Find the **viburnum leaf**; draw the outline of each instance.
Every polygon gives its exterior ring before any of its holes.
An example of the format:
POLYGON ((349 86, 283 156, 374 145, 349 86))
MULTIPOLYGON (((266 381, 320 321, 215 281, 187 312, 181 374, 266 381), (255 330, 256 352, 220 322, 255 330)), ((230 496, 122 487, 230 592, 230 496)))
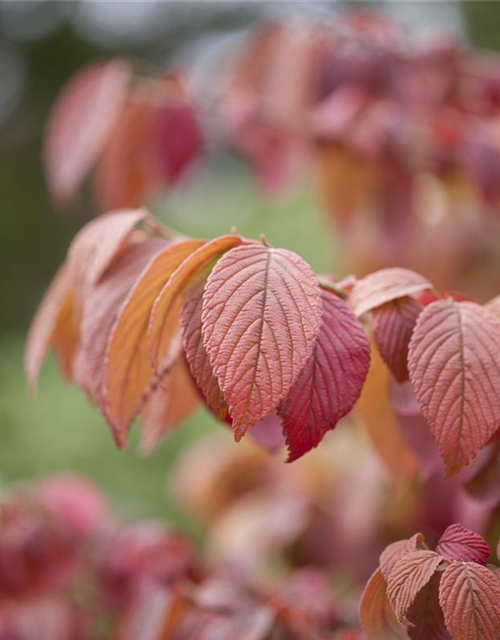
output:
POLYGON ((498 634, 500 627, 500 581, 485 567, 474 563, 453 561, 446 569, 442 576, 439 593, 440 604, 443 611, 447 628, 454 640, 498 640, 498 634))
POLYGON ((377 569, 368 582, 362 595, 360 607, 360 619, 362 627, 365 632, 371 640, 410 640, 405 626, 398 621, 390 605, 386 592, 387 585, 380 569, 377 569))
POLYGON ((181 297, 197 275, 214 260, 227 250, 242 243, 243 239, 238 234, 229 234, 208 242, 201 247, 186 259, 172 275, 163 288, 154 305, 151 315, 148 331, 148 336, 150 356, 153 367, 157 369, 161 364, 169 350, 171 339, 177 329, 177 309, 181 302, 181 297))
MULTIPOLYGON (((172 244, 152 258, 130 292, 121 309, 119 316, 111 333, 107 349, 105 386, 106 390, 107 418, 112 426, 118 444, 124 445, 123 439, 129 424, 140 408, 142 402, 155 377, 150 361, 148 350, 147 331, 150 313, 154 302, 168 279, 177 268, 189 255, 205 243, 200 240, 188 240, 172 244)), ((173 359, 178 353, 178 346, 172 342, 169 356, 173 359)), ((171 364, 171 360, 161 364, 161 368, 171 364)), ((177 322, 181 309, 177 308, 177 322)))
POLYGON ((387 268, 375 272, 357 281, 354 286, 348 300, 351 307, 358 317, 369 311, 387 303, 402 297, 411 295, 432 288, 432 284, 422 276, 410 270, 401 268, 387 268))
POLYGON ((71 365, 78 340, 73 316, 75 307, 73 293, 71 289, 71 275, 67 265, 63 264, 60 268, 43 298, 32 321, 27 338, 24 356, 24 365, 31 395, 36 396, 40 371, 46 355, 51 346, 55 347, 59 355, 65 363, 64 370, 67 376, 71 377, 71 365), (60 334, 64 330, 64 337, 60 334))
POLYGON ((403 557, 418 550, 426 549, 424 537, 421 533, 418 533, 413 535, 410 539, 402 540, 391 543, 382 553, 380 557, 380 567, 383 575, 386 581, 388 580, 393 569, 396 563, 403 557))
POLYGON ((439 566, 443 562, 443 558, 437 553, 429 550, 418 550, 404 556, 397 561, 390 574, 387 584, 387 594, 390 603, 397 617, 400 621, 404 621, 408 610, 415 600, 419 592, 430 580, 439 566))
POLYGON ((142 425, 139 449, 142 454, 148 455, 154 450, 163 437, 191 415, 200 405, 200 397, 197 389, 193 382, 185 359, 181 356, 167 372, 146 402, 142 414, 142 425))
POLYGON ((408 379, 408 370, 407 363, 409 342, 417 319, 424 306, 419 301, 409 296, 405 296, 384 304, 372 310, 371 315, 371 325, 375 342, 380 353, 396 380, 401 383, 408 379))
POLYGON ((205 287, 202 318, 204 341, 215 374, 228 404, 236 440, 240 440, 246 431, 285 399, 311 355, 320 329, 322 312, 320 288, 310 266, 298 256, 290 251, 256 244, 237 247, 225 254, 211 272, 205 287))
POLYGON ((453 524, 448 527, 442 535, 435 550, 446 559, 450 561, 454 560, 460 561, 474 562, 485 566, 490 555, 490 548, 482 536, 458 524, 453 524))
POLYGON ((289 462, 298 458, 319 444, 326 433, 337 425, 338 421, 350 411, 360 395, 370 365, 370 346, 362 327, 356 317, 345 302, 332 293, 322 289, 321 296, 323 309, 322 314, 322 322, 318 337, 309 360, 297 379, 288 396, 279 406, 278 411, 283 423, 283 429, 289 453, 288 458, 289 462))
POLYGON ((110 61, 94 63, 83 68, 65 88, 52 111, 48 126, 44 150, 44 163, 50 191, 58 203, 65 204, 71 199, 103 149, 118 116, 128 87, 132 72, 132 65, 127 60, 115 59, 110 61))
POLYGON ((203 344, 202 327, 202 313, 203 293, 207 278, 203 278, 192 286, 185 294, 181 312, 181 325, 184 351, 192 375, 208 406, 217 418, 224 421, 228 412, 228 406, 222 394, 218 381, 213 372, 206 349, 203 344))
POLYGON ((105 390, 105 365, 107 347, 111 333, 123 305, 134 284, 150 260, 167 246, 167 241, 160 238, 149 238, 143 242, 132 243, 122 251, 98 282, 88 290, 84 300, 80 325, 80 343, 75 362, 75 380, 87 393, 91 395, 105 415, 107 410, 107 404, 105 390))
POLYGON ((71 270, 75 286, 85 287, 95 284, 129 242, 132 233, 139 223, 144 223, 154 228, 158 226, 146 209, 125 209, 103 215, 87 224, 78 232, 70 246, 67 259, 71 270))
POLYGON ((455 473, 471 461, 500 426, 500 322, 488 311, 476 303, 441 300, 427 306, 419 317, 410 343, 408 364, 411 381, 417 401, 437 441, 448 475, 455 473))
POLYGON ((439 602, 439 589, 441 577, 440 573, 436 572, 425 586, 420 591, 407 613, 408 627, 408 634, 412 640, 451 640, 451 637, 446 628, 443 614, 439 602))

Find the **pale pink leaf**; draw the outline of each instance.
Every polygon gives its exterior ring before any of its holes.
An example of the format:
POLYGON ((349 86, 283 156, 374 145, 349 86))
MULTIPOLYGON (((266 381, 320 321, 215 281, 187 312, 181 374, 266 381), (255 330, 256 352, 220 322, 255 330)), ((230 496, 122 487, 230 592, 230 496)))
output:
POLYGON ((357 281, 354 286, 349 298, 349 303, 354 312, 358 317, 369 311, 387 303, 402 297, 411 295, 432 288, 432 284, 424 277, 410 270, 401 268, 387 268, 375 272, 357 281))

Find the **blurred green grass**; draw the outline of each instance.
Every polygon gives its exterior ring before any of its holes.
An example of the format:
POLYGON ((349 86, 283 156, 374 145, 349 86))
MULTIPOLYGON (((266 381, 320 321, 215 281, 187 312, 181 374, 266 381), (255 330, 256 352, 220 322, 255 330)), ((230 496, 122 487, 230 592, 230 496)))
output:
MULTIPOLYGON (((135 449, 137 427, 133 429, 129 451, 123 452, 115 448, 108 428, 96 408, 90 405, 82 392, 62 380, 54 359, 50 356, 43 370, 37 399, 32 401, 28 397, 22 366, 23 335, 19 333, 3 334, 0 343, 0 482, 5 486, 14 481, 28 479, 50 473, 69 472, 83 473, 105 490, 118 514, 132 518, 160 517, 189 532, 196 534, 196 524, 189 520, 172 501, 167 492, 168 475, 180 452, 187 444, 213 429, 221 428, 205 410, 201 410, 171 434, 150 457, 142 458, 135 449)), ((263 232, 272 244, 297 251, 318 271, 325 270, 333 261, 330 240, 306 192, 300 189, 281 202, 265 201, 249 180, 239 172, 235 177, 230 173, 224 179, 206 175, 181 189, 153 209, 163 222, 188 235, 211 237, 228 232, 233 225, 248 237, 258 237, 263 232)))

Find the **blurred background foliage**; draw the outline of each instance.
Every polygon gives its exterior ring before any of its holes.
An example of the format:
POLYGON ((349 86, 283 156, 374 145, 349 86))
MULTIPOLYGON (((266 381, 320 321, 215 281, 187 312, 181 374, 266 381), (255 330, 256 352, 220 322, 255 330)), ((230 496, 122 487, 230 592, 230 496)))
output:
MULTIPOLYGON (((199 413, 171 437, 152 457, 143 460, 135 453, 133 441, 127 454, 116 450, 102 418, 77 389, 64 386, 52 361, 45 369, 37 402, 29 402, 22 371, 22 348, 26 329, 39 299, 64 256, 70 239, 92 215, 91 205, 83 199, 64 214, 55 210, 48 197, 40 159, 44 122, 57 93, 76 69, 92 59, 120 54, 138 56, 159 67, 189 59, 198 50, 212 47, 267 15, 306 11, 332 20, 345 3, 168 2, 142 0, 138 2, 48 2, 0 1, 0 191, 3 210, 0 219, 0 475, 1 483, 62 470, 83 471, 109 491, 121 512, 135 516, 164 516, 187 528, 188 524, 165 496, 165 477, 180 448, 203 432, 216 426, 206 412, 199 413)), ((235 157, 215 157, 190 180, 151 208, 168 225, 191 235, 210 237, 228 231, 232 226, 252 237, 264 232, 271 242, 297 251, 317 270, 342 270, 340 250, 328 243, 320 222, 316 220, 315 204, 304 184, 280 202, 265 202, 235 157)), ((407 24, 412 31, 445 30, 477 47, 498 48, 500 43, 497 26, 500 15, 499 3, 477 1, 464 3, 442 2, 368 3, 407 24)))

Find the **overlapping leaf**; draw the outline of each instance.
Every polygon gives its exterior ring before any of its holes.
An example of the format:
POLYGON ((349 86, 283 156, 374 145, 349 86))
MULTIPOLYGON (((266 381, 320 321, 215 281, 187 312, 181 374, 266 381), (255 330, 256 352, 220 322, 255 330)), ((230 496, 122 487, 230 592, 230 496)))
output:
POLYGON ((431 283, 422 276, 408 269, 396 268, 387 268, 373 273, 356 282, 349 298, 349 303, 355 314, 359 316, 388 302, 432 288, 431 283))
POLYGON ((322 311, 320 289, 310 267, 294 253, 261 245, 246 245, 230 250, 216 265, 209 276, 204 294, 202 316, 204 343, 213 369, 229 407, 236 439, 240 439, 249 427, 256 423, 285 399, 311 355, 320 328, 322 311))
POLYGON ((408 636, 413 640, 451 640, 451 637, 446 628, 443 613, 440 607, 439 600, 439 591, 441 576, 440 572, 436 572, 425 586, 420 591, 415 600, 408 610, 407 614, 408 626, 408 636))
POLYGON ((408 370, 407 363, 409 342, 417 319, 423 308, 422 304, 414 298, 405 296, 384 304, 371 311, 371 323, 374 339, 382 357, 398 382, 402 383, 408 379, 408 370))
POLYGON ((490 554, 490 550, 488 545, 482 536, 458 524, 453 524, 448 527, 441 537, 437 546, 436 551, 445 558, 450 561, 461 561, 474 562, 485 566, 490 554))
POLYGON ((386 581, 388 580, 397 562, 402 558, 418 550, 425 549, 424 537, 421 533, 417 533, 409 539, 397 541, 389 545, 382 553, 380 557, 380 567, 383 575, 386 581))
POLYGON ((360 608, 360 618, 363 629, 371 640, 410 640, 405 626, 398 621, 390 605, 386 592, 387 585, 380 569, 377 569, 368 582, 362 596, 360 608))
POLYGON ((311 357, 299 376, 286 399, 279 407, 278 412, 282 419, 284 432, 289 453, 288 461, 294 460, 319 444, 327 431, 333 429, 341 418, 351 410, 360 394, 368 371, 370 360, 370 345, 358 320, 346 304, 332 293, 322 290, 321 295, 323 309, 321 327, 311 357))
POLYGON ((500 323, 490 312, 475 303, 440 300, 429 305, 420 315, 410 344, 409 357, 409 367, 410 377, 418 403, 437 440, 448 474, 455 473, 472 460, 491 437, 500 423, 500 323))
POLYGON ((500 581, 485 567, 474 563, 453 561, 442 575, 439 593, 440 604, 443 611, 447 628, 454 640, 498 640, 498 634, 500 627, 500 581))

